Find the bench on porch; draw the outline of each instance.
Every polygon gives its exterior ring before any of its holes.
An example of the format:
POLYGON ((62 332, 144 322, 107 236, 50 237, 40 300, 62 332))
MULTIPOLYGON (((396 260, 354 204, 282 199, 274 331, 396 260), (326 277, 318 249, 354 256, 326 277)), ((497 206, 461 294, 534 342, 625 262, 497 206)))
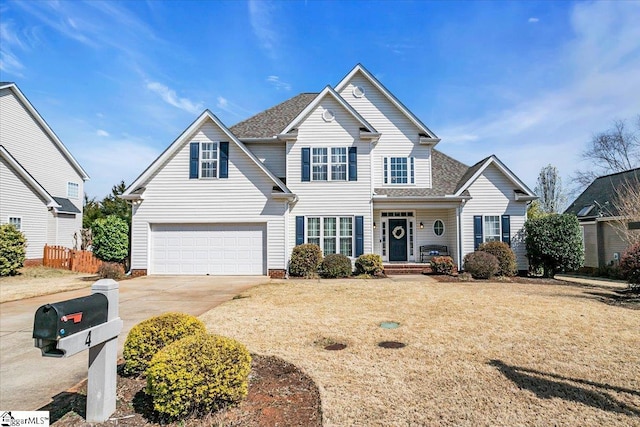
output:
POLYGON ((424 263, 426 262, 430 262, 434 256, 450 256, 448 251, 448 247, 444 245, 423 245, 419 247, 420 251, 420 262, 424 263))

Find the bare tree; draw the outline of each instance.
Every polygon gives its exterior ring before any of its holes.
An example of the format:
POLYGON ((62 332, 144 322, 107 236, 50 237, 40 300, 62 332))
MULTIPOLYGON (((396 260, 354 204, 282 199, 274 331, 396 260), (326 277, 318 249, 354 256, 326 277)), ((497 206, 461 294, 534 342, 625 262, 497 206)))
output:
POLYGON ((575 193, 579 192, 596 178, 600 176, 629 170, 640 166, 640 113, 636 118, 634 125, 630 130, 624 120, 616 120, 612 129, 593 135, 588 147, 581 155, 582 159, 590 162, 588 169, 575 171, 572 180, 576 184, 575 193))
POLYGON ((549 164, 541 169, 538 178, 535 192, 539 197, 539 208, 546 213, 559 213, 566 201, 566 197, 563 190, 560 176, 556 167, 549 164))
POLYGON ((636 179, 631 179, 626 181, 623 185, 616 189, 616 196, 613 205, 617 213, 617 219, 612 224, 618 236, 630 246, 636 243, 640 243, 640 229, 630 228, 630 223, 640 223, 640 180, 636 179))

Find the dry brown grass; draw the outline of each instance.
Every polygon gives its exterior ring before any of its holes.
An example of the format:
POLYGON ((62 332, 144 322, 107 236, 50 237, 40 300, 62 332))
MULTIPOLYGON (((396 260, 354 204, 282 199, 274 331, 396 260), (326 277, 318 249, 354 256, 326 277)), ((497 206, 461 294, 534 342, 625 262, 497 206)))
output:
POLYGON ((574 425, 640 425, 640 311, 602 304, 584 287, 498 283, 437 283, 425 277, 420 279, 342 280, 293 280, 260 286, 202 316, 211 331, 235 338, 246 344, 252 352, 279 356, 299 366, 315 380, 321 391, 325 424, 333 426, 362 425, 455 425, 459 426, 574 425), (408 343, 404 349, 381 349, 376 344, 384 339, 408 343), (332 342, 346 343, 348 347, 341 351, 326 351, 322 346, 332 342), (400 329, 386 330, 378 326, 383 321, 400 321, 400 329))
POLYGON ((73 272, 61 269, 56 269, 40 266, 34 267, 25 267, 20 270, 18 275, 7 277, 0 277, 0 303, 65 291, 77 289, 90 286, 93 282, 89 278, 96 277, 93 275, 73 272))

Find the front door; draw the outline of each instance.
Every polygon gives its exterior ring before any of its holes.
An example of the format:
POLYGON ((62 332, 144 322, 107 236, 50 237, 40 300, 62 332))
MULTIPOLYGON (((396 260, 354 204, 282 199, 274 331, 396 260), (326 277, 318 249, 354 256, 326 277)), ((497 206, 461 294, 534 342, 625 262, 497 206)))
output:
POLYGON ((407 261, 407 219, 388 219, 389 229, 389 261, 407 261))

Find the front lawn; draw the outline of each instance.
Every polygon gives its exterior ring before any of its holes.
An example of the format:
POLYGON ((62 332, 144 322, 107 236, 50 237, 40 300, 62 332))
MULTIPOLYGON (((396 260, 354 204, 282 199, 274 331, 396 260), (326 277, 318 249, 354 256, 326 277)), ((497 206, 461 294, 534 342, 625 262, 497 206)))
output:
POLYGON ((428 277, 396 279, 292 280, 260 286, 202 316, 210 331, 235 338, 246 344, 251 352, 278 356, 300 367, 316 381, 321 393, 324 421, 326 425, 621 425, 640 425, 640 311, 602 303, 601 294, 612 290, 566 285, 473 282, 467 283, 438 283, 428 277), (382 341, 395 341, 407 344, 403 349, 386 349, 376 345, 382 341), (391 321, 401 324, 397 329, 381 329, 380 323, 391 321), (336 343, 347 344, 344 350, 328 351, 324 347, 336 343))
POLYGON ((0 303, 54 293, 78 289, 91 286, 97 278, 95 275, 73 272, 63 269, 57 269, 40 266, 24 267, 19 270, 18 274, 14 276, 0 277, 0 303))

